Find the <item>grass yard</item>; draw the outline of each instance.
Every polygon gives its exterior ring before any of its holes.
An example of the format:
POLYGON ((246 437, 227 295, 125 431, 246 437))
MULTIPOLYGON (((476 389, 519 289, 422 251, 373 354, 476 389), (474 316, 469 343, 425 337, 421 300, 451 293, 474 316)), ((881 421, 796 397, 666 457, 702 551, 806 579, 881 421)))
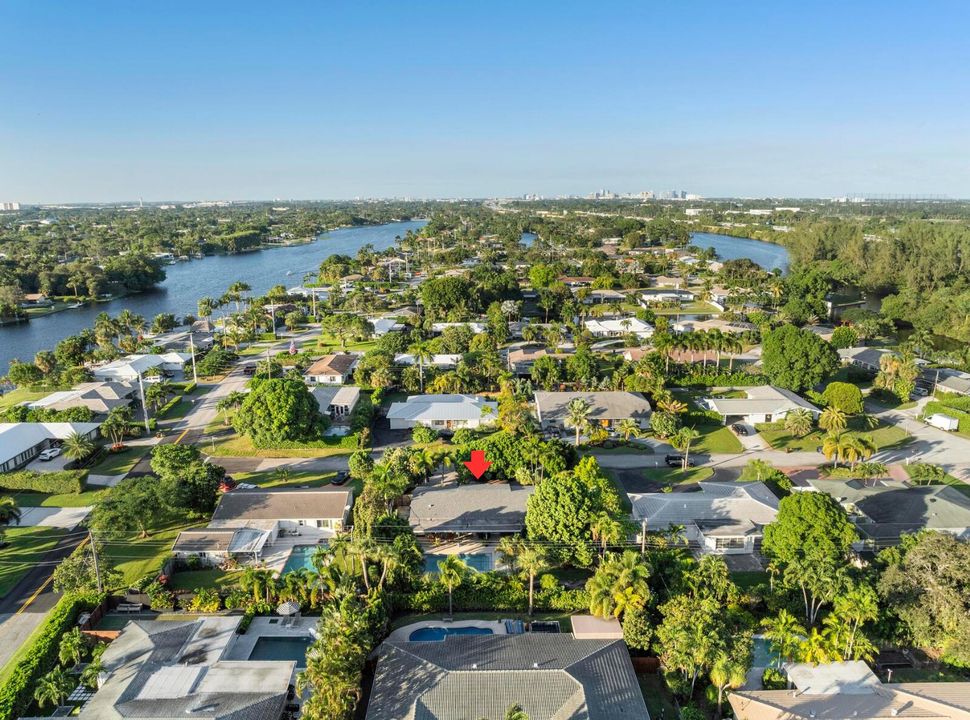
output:
POLYGON ((666 685, 660 672, 646 673, 637 675, 637 679, 651 718, 658 719, 662 718, 673 720, 679 717, 679 713, 674 703, 673 697, 666 685))
POLYGON ((238 482, 250 483, 265 488, 291 487, 302 486, 319 487, 329 485, 336 476, 336 472, 324 472, 288 470, 284 473, 277 470, 267 470, 252 472, 234 473, 233 478, 238 482))
POLYGON ((20 507, 57 507, 62 508, 85 507, 95 505, 106 491, 102 488, 95 489, 91 488, 79 494, 70 493, 53 495, 31 492, 20 492, 13 496, 20 507))
POLYGON ((151 451, 152 445, 129 445, 126 449, 120 452, 114 452, 106 451, 104 459, 90 469, 90 474, 103 475, 119 475, 128 473, 139 461, 151 451))
POLYGON ((731 578, 741 590, 747 590, 757 585, 768 582, 768 574, 764 571, 736 571, 730 573, 731 578))
POLYGON ((173 590, 186 590, 193 591, 199 588, 206 588, 227 589, 237 584, 243 572, 239 570, 231 571, 225 571, 218 569, 205 569, 207 570, 185 571, 176 572, 170 579, 169 584, 173 590))
POLYGON ((913 667, 909 668, 894 668, 891 681, 900 683, 917 682, 967 682, 970 678, 970 671, 944 667, 930 667, 922 668, 913 667))
POLYGON ((157 417, 158 420, 176 420, 184 418, 193 407, 194 403, 189 399, 183 396, 182 398, 162 414, 157 417))
MULTIPOLYGON (((931 483, 936 484, 949 485, 953 487, 961 493, 970 498, 970 485, 955 477, 949 474, 946 474, 940 483, 931 483)), ((909 476, 912 477, 911 465, 902 465, 909 476)), ((914 480, 914 483, 921 485, 923 483, 914 480)))
POLYGON ((212 456, 249 457, 276 458, 301 458, 324 457, 353 454, 354 448, 340 446, 341 438, 333 438, 333 445, 317 447, 310 447, 275 449, 263 449, 255 448, 249 438, 233 432, 220 437, 209 438, 199 447, 212 456))
POLYGON ((717 454, 738 454, 744 451, 740 441, 727 426, 699 425, 695 428, 701 433, 701 437, 691 443, 690 453, 717 454))
POLYGON ((65 531, 59 528, 39 527, 11 527, 4 530, 4 536, 8 545, 0 550, 0 597, 5 597, 33 565, 41 561, 45 554, 54 548, 60 538, 64 536, 65 531))
POLYGON ((16 388, 16 389, 2 395, 0 395, 0 410, 9 407, 25 402, 36 400, 45 397, 56 390, 49 390, 31 391, 25 388, 16 388))
POLYGON ((701 314, 709 314, 718 315, 721 311, 713 305, 705 301, 696 300, 691 302, 683 304, 677 308, 656 308, 652 310, 657 315, 701 314))
POLYGON ((328 333, 322 333, 316 341, 317 348, 322 352, 337 352, 341 351, 348 352, 352 351, 361 352, 365 352, 377 346, 377 340, 370 340, 359 342, 348 342, 345 347, 341 346, 341 342, 339 338, 328 333))
POLYGON ((661 485, 670 485, 670 486, 693 483, 710 478, 713 474, 713 470, 709 467, 696 467, 685 470, 678 468, 663 467, 647 468, 643 471, 648 480, 661 485))
MULTIPOLYGON (((795 451, 814 451, 821 446, 826 433, 818 429, 801 438, 792 437, 784 428, 783 423, 770 423, 758 425, 756 429, 766 442, 774 449, 789 449, 795 451)), ((863 429, 851 421, 847 433, 851 435, 860 435, 870 437, 877 451, 900 446, 909 441, 911 437, 906 431, 897 426, 889 424, 883 424, 871 430, 863 429)))
POLYGON ((140 538, 136 535, 125 539, 113 538, 105 549, 105 553, 114 566, 123 574, 123 587, 149 574, 160 570, 164 560, 171 552, 171 548, 180 530, 200 524, 198 523, 183 523, 166 525, 156 530, 147 538, 140 538))

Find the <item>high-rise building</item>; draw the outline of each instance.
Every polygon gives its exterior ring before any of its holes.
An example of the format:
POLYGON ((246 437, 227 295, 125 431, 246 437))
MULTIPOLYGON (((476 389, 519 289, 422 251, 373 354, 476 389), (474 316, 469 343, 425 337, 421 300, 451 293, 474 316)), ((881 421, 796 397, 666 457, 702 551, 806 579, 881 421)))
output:
POLYGON ((20 210, 20 203, 16 202, 0 202, 0 211, 16 211, 20 210))

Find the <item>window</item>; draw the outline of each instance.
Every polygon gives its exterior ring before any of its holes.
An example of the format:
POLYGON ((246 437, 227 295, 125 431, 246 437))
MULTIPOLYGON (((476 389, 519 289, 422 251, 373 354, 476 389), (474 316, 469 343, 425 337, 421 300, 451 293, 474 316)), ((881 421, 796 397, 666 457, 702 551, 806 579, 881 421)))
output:
POLYGON ((743 549, 745 546, 745 539, 742 537, 726 537, 722 538, 715 538, 715 549, 743 549))

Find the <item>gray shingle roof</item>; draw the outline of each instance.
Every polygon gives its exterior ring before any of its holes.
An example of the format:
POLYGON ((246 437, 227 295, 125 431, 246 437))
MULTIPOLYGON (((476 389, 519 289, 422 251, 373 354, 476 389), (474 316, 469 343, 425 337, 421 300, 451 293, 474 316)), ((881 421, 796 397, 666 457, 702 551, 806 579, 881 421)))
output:
POLYGON ((577 640, 569 635, 526 634, 522 635, 452 636, 441 642, 385 642, 380 649, 381 654, 366 720, 476 720, 481 717, 500 718, 511 703, 519 703, 532 720, 650 720, 623 641, 577 640))
POLYGON ((761 482, 732 483, 728 482, 699 482, 697 490, 672 493, 646 493, 630 495, 634 516, 637 520, 645 519, 649 527, 655 530, 665 528, 671 525, 699 525, 709 532, 719 526, 740 528, 744 525, 751 525, 741 534, 746 534, 775 520, 778 509, 778 498, 761 482))
POLYGON ((212 516, 212 521, 254 520, 343 519, 346 507, 352 502, 353 494, 351 489, 317 488, 310 489, 236 490, 223 494, 212 516))
POLYGON ((511 485, 506 483, 474 484, 438 486, 419 486, 413 492, 410 506, 409 521, 416 533, 475 532, 513 533, 521 531, 524 527, 527 500, 535 490, 534 486, 511 485))
POLYGON ((619 420, 627 418, 643 420, 650 416, 651 408, 649 402, 639 393, 619 391, 585 392, 561 392, 539 391, 534 394, 538 413, 543 422, 564 420, 569 402, 576 398, 584 399, 591 407, 589 421, 606 420, 619 420))

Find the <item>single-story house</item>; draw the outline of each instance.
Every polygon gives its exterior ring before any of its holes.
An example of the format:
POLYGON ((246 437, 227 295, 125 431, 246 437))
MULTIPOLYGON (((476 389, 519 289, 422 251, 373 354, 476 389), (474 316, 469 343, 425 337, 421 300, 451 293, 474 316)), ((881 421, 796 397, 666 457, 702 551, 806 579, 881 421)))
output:
POLYGON ((593 289, 588 291, 577 288, 573 291, 575 295, 583 296, 582 302, 585 304, 590 304, 611 303, 616 302, 621 303, 628 299, 624 293, 610 289, 593 289))
POLYGON ((783 419, 790 412, 797 409, 806 409, 816 417, 821 414, 821 410, 791 391, 784 388, 768 385, 743 388, 747 398, 707 398, 702 401, 708 408, 720 414, 726 424, 741 422, 751 425, 774 422, 783 419))
POLYGON ((537 416, 542 429, 566 429, 565 422, 568 412, 568 406, 571 401, 578 398, 586 401, 590 405, 589 422, 608 428, 616 426, 623 419, 632 419, 638 422, 642 429, 648 429, 651 410, 649 402, 639 393, 620 391, 578 392, 537 391, 534 396, 537 416))
POLYGON ((467 327, 476 335, 486 332, 486 325, 482 322, 437 322, 432 324, 431 328, 431 332, 435 334, 440 334, 449 328, 462 327, 467 327))
POLYGON ((862 539, 856 549, 871 547, 879 548, 898 543, 902 533, 911 534, 923 529, 950 533, 961 539, 970 539, 970 499, 952 486, 942 485, 911 486, 895 480, 839 480, 809 479, 807 487, 801 489, 827 493, 837 500, 848 512, 862 539))
POLYGON ((696 332, 714 330, 718 330, 722 332, 729 333, 738 334, 757 329, 757 326, 752 323, 741 321, 729 321, 717 317, 704 320, 684 320, 672 324, 672 327, 675 332, 696 332))
POLYGON ((591 286, 595 279, 596 278, 584 276, 560 276, 559 281, 571 288, 586 287, 591 286))
POLYGON ((66 439, 76 433, 86 438, 96 439, 100 423, 50 422, 52 423, 0 423, 0 472, 7 472, 15 470, 27 464, 43 451, 66 439))
POLYGON ((648 307, 655 304, 666 303, 677 303, 692 302, 695 298, 694 293, 686 290, 672 289, 667 290, 648 290, 641 293, 638 299, 639 304, 644 307, 648 307))
POLYGON ((686 281, 680 277, 662 276, 662 275, 651 278, 651 284, 653 287, 664 288, 680 288, 686 281))
POLYGON ((682 526, 688 541, 702 553, 729 554, 753 554, 757 552, 763 533, 764 526, 774 521, 778 511, 778 498, 762 482, 749 482, 743 483, 703 481, 690 491, 673 493, 646 493, 630 494, 633 521, 644 524, 648 531, 665 530, 671 526, 682 526))
MULTIPOLYGON (((460 361, 463 355, 459 354, 433 354, 430 359, 425 359, 423 363, 425 367, 436 367, 442 369, 454 368, 460 361)), ((394 360, 394 364, 398 366, 412 366, 420 364, 417 358, 412 354, 405 353, 395 355, 394 360)))
POLYGON ((970 395, 970 373, 947 368, 925 369, 921 374, 921 380, 928 384, 936 391, 966 395, 970 395))
POLYGON ((348 353, 338 353, 324 356, 310 365, 304 373, 304 378, 308 384, 327 384, 340 385, 348 382, 360 358, 358 354, 348 353))
POLYGON ((421 425, 439 430, 450 431, 461 428, 475 428, 493 423, 497 416, 498 404, 475 395, 459 394, 410 395, 406 401, 392 403, 386 415, 391 429, 408 429, 421 425))
POLYGON ((205 565, 216 566, 231 558, 242 559, 258 559, 267 543, 271 541, 271 534, 261 529, 243 527, 235 528, 213 527, 201 527, 181 531, 173 544, 172 553, 176 558, 186 560, 193 558, 205 565))
POLYGON ((818 718, 851 718, 855 720, 884 720, 888 718, 932 718, 936 720, 970 720, 970 682, 925 682, 883 683, 863 660, 817 664, 784 664, 792 689, 764 690, 734 690, 727 695, 737 720, 814 720, 818 718))
POLYGON ((197 351, 211 348, 214 343, 214 335, 211 330, 207 332, 186 328, 182 328, 173 331, 146 336, 147 340, 151 342, 154 347, 161 348, 166 351, 190 352, 193 348, 197 351))
POLYGON ((544 346, 536 345, 518 347, 509 349, 507 355, 507 361, 509 369, 518 375, 529 375, 536 360, 550 354, 544 346))
POLYGON ((584 327, 595 337, 621 337, 632 333, 642 339, 650 337, 654 331, 653 327, 647 323, 635 317, 627 317, 614 319, 584 319, 584 327))
POLYGON ((396 332, 404 329, 404 325, 394 317, 371 317, 367 319, 373 328, 373 335, 380 338, 390 332, 396 332))
POLYGON ((334 422, 339 424, 348 421, 360 398, 360 388, 355 386, 321 385, 313 388, 311 393, 317 401, 321 412, 329 417, 334 422))
POLYGON ((101 659, 103 669, 99 677, 99 689, 81 707, 78 717, 82 720, 143 720, 180 717, 198 720, 219 720, 281 717, 287 704, 288 690, 297 666, 294 660, 225 660, 237 638, 242 616, 220 616, 181 621, 158 621, 137 619, 127 623, 117 638, 109 644, 101 659))
POLYGON ((843 364, 856 366, 869 372, 875 373, 880 370, 880 362, 882 357, 887 354, 892 354, 892 351, 884 348, 879 348, 859 346, 858 347, 842 348, 837 351, 843 364))
POLYGON ((136 382, 150 369, 157 368, 165 373, 178 373, 182 371, 186 362, 192 361, 190 353, 172 352, 160 354, 140 354, 130 355, 120 359, 92 369, 92 373, 95 379, 101 381, 136 382))
POLYGON ((443 535, 462 535, 473 534, 485 539, 493 535, 505 535, 523 532, 525 525, 526 502, 535 490, 534 486, 513 485, 508 483, 424 485, 416 487, 411 496, 409 515, 409 522, 416 536, 443 535))
POLYGON ((456 720, 503 717, 509 705, 519 704, 531 720, 577 719, 592 720, 650 720, 625 643, 617 639, 578 639, 567 633, 526 633, 520 634, 451 635, 439 643, 389 639, 382 644, 365 720, 402 720, 420 718, 427 720, 456 720))
POLYGON ((133 397, 137 392, 137 385, 129 382, 89 382, 79 384, 70 390, 54 392, 42 398, 29 403, 28 407, 32 409, 46 409, 61 411, 84 406, 97 415, 105 415, 115 408, 127 406, 132 403, 133 397))

